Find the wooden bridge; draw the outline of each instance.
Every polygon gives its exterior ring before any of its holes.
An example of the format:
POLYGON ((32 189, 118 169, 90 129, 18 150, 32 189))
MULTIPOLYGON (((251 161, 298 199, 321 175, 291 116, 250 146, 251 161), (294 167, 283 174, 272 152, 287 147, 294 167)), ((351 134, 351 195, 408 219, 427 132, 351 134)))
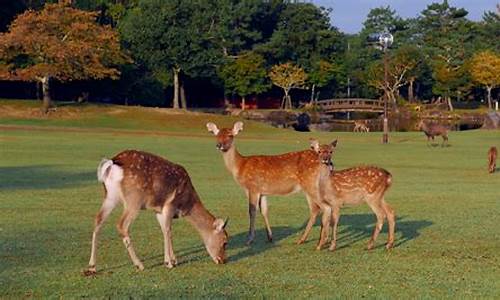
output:
POLYGON ((327 113, 344 112, 378 112, 380 113, 384 111, 384 102, 381 100, 368 99, 356 98, 347 98, 343 99, 331 99, 321 100, 317 101, 317 105, 322 108, 323 111, 327 113))

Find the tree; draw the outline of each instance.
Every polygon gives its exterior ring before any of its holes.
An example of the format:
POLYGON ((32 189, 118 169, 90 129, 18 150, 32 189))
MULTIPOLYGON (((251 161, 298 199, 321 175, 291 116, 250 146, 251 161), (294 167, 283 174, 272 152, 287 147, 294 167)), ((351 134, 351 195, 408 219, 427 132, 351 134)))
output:
POLYGON ((226 90, 236 94, 242 97, 242 102, 241 107, 245 110, 245 98, 247 95, 261 93, 265 91, 269 88, 269 84, 266 81, 266 71, 264 67, 264 60, 262 56, 251 52, 242 54, 238 57, 221 68, 219 74, 223 80, 226 90))
POLYGON ((488 103, 489 109, 492 109, 491 92, 493 88, 500 86, 500 56, 491 51, 487 50, 475 54, 471 60, 470 69, 471 74, 474 81, 480 84, 485 86, 487 90, 488 99, 488 103))
POLYGON ((268 57, 271 62, 277 64, 290 61, 302 66, 304 69, 309 71, 315 63, 321 59, 327 59, 335 51, 339 50, 342 35, 337 30, 330 25, 329 10, 314 5, 310 3, 305 3, 295 2, 287 5, 280 14, 278 24, 269 41, 257 49, 268 57))
POLYGON ((394 54, 388 59, 388 77, 387 83, 384 79, 384 65, 382 61, 376 61, 370 64, 367 70, 366 76, 366 80, 369 85, 387 93, 388 100, 392 101, 393 105, 396 105, 396 95, 400 87, 405 86, 408 82, 408 74, 417 64, 416 58, 413 53, 414 49, 409 47, 403 47, 396 50, 394 54))
POLYGON ((313 65, 311 70, 308 75, 308 80, 311 85, 311 100, 310 98, 311 105, 319 96, 319 91, 315 96, 316 87, 320 88, 326 86, 335 76, 338 71, 338 67, 332 63, 328 61, 324 60, 320 60, 313 65))
POLYGON ((50 90, 50 82, 52 78, 62 81, 109 78, 116 79, 121 75, 117 66, 129 61, 128 57, 121 51, 118 34, 109 27, 100 25, 95 22, 96 14, 75 9, 63 3, 57 4, 46 4, 41 11, 35 11, 29 10, 18 16, 11 25, 8 32, 0 34, 0 78, 8 80, 37 81, 41 83, 43 88, 43 109, 46 113, 51 105, 50 90))
POLYGON ((302 89, 305 88, 305 84, 307 79, 307 75, 303 69, 290 63, 286 63, 284 64, 276 65, 272 67, 268 75, 273 83, 275 85, 283 89, 285 94, 283 100, 281 104, 281 108, 287 109, 291 109, 292 105, 291 98, 289 94, 290 90, 294 88, 302 89))
POLYGON ((448 105, 450 110, 453 110, 451 99, 452 94, 466 88, 467 80, 465 80, 467 72, 465 72, 464 63, 467 57, 474 48, 474 27, 472 23, 465 18, 468 13, 465 9, 452 7, 445 0, 441 3, 435 3, 428 5, 426 9, 422 11, 419 23, 421 29, 420 38, 418 42, 420 47, 424 50, 433 70, 432 76, 435 81, 433 88, 433 92, 444 97, 448 105))
MULTIPOLYGON (((211 4, 202 0, 182 1, 170 0, 166 1, 144 0, 139 3, 137 7, 133 8, 121 21, 119 25, 122 35, 135 56, 149 68, 155 74, 162 74, 161 78, 169 78, 164 75, 170 72, 174 87, 173 108, 179 108, 179 97, 182 92, 181 74, 196 76, 201 76, 215 72, 215 66, 219 64, 222 57, 222 53, 216 44, 217 40, 215 36, 217 31, 214 24, 213 16, 207 13, 207 6, 211 4)), ((165 86, 170 85, 170 81, 164 80, 165 86)))

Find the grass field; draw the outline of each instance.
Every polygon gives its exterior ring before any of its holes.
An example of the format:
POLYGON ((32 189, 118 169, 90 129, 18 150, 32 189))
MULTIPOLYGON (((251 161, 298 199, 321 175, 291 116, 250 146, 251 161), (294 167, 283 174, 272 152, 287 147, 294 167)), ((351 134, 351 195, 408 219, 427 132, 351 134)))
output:
POLYGON ((490 145, 500 146, 500 133, 485 131, 451 132, 450 147, 427 147, 422 133, 392 133, 389 145, 380 145, 381 133, 301 133, 269 127, 248 121, 236 144, 242 154, 274 154, 307 148, 310 136, 326 142, 338 137, 339 143, 335 159, 337 169, 362 164, 375 164, 389 170, 395 178, 386 198, 397 212, 396 247, 390 252, 385 251, 386 227, 378 240, 378 247, 372 251, 364 250, 376 220, 368 207, 343 208, 340 221, 338 250, 334 252, 313 250, 319 235, 318 225, 307 243, 300 246, 295 245, 309 213, 302 193, 286 197, 270 197, 270 217, 276 242, 267 243, 261 217, 257 218, 257 240, 250 248, 244 245, 248 225, 247 204, 243 193, 226 170, 213 138, 204 125, 208 120, 229 126, 236 119, 200 114, 166 113, 153 109, 102 107, 62 108, 49 119, 14 112, 28 107, 11 102, 0 102, 0 263, 0 298, 152 297, 313 298, 468 298, 481 297, 498 298, 500 294, 500 172, 489 175, 486 168, 486 153, 490 145), (88 262, 94 217, 99 209, 103 191, 96 179, 96 166, 103 156, 111 156, 123 149, 141 149, 161 155, 186 167, 203 202, 214 215, 230 218, 229 262, 225 265, 213 265, 195 229, 182 219, 174 221, 174 249, 180 264, 171 271, 163 267, 163 237, 153 213, 145 210, 130 228, 136 250, 147 268, 141 272, 135 270, 114 227, 122 209, 116 209, 102 230, 98 253, 98 275, 86 278, 82 273, 88 262))

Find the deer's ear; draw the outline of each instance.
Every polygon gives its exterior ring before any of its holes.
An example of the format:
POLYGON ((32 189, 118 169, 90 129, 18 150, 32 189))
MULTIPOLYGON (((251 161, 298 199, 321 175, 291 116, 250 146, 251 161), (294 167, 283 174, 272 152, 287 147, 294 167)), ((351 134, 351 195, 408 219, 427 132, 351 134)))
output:
POLYGON ((209 131, 210 131, 215 135, 217 135, 219 132, 219 130, 215 124, 211 122, 210 122, 206 124, 206 126, 208 130, 209 131))
POLYGON ((215 231, 220 232, 223 230, 224 230, 226 223, 223 219, 218 218, 214 221, 213 226, 215 231))
POLYGON ((319 152, 319 145, 320 145, 318 141, 316 139, 312 139, 311 137, 310 142, 311 149, 312 149, 317 152, 319 152))
POLYGON ((337 145, 337 141, 338 143, 337 139, 335 140, 330 144, 335 148, 337 145))
POLYGON ((238 134, 239 132, 239 131, 243 130, 243 122, 239 121, 235 123, 233 127, 232 132, 234 136, 238 134))

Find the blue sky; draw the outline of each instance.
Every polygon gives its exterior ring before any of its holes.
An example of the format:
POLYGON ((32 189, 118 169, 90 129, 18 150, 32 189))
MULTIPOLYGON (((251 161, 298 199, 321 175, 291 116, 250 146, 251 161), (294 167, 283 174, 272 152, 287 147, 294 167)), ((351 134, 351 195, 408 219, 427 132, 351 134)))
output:
MULTIPOLYGON (((360 31, 363 25, 362 24, 371 8, 389 5, 398 15, 404 18, 415 17, 431 3, 436 2, 441 2, 441 0, 313 0, 312 2, 320 6, 328 7, 333 9, 331 16, 332 20, 332 24, 344 32, 349 33, 356 33, 360 31)), ((469 13, 468 18, 475 21, 481 20, 484 10, 495 11, 498 0, 448 0, 450 6, 465 8, 469 13)))

